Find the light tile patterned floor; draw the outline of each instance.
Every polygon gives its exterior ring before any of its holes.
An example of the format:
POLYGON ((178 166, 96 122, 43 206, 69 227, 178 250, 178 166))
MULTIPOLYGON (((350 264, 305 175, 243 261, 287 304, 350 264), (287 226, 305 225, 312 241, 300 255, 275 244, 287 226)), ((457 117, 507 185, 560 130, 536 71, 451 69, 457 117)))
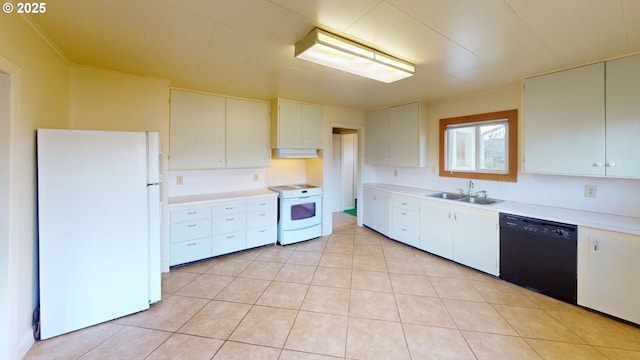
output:
POLYGON ((334 235, 284 247, 269 246, 213 259, 174 269, 163 277, 163 300, 146 311, 35 344, 27 355, 27 359, 274 359, 609 359, 640 359, 640 329, 538 294, 390 240, 368 229, 355 227, 355 218, 341 213, 335 213, 334 235))

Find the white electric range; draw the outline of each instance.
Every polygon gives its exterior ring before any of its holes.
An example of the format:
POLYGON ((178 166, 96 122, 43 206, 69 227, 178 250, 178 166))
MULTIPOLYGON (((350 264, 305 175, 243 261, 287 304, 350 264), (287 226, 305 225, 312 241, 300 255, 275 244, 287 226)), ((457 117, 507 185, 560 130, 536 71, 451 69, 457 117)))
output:
POLYGON ((306 184, 296 184, 294 185, 287 185, 270 187, 270 190, 277 192, 279 194, 278 207, 278 225, 277 240, 280 245, 286 245, 316 238, 321 236, 322 232, 322 188, 317 186, 306 184))

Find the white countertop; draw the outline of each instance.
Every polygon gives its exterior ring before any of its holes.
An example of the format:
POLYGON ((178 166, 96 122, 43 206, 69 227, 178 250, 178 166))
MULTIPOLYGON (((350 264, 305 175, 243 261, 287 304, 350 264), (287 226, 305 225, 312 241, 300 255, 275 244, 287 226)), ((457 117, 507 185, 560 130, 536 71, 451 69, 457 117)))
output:
MULTIPOLYGON (((469 206, 535 218, 547 220, 620 232, 636 235, 640 235, 640 218, 629 217, 571 209, 522 203, 511 201, 505 201, 489 205, 481 205, 458 202, 461 206, 469 206)), ((387 184, 373 183, 363 185, 365 188, 376 189, 399 195, 404 195, 422 199, 427 198, 427 195, 443 191, 439 190, 424 189, 387 184)), ((455 201, 435 198, 428 199, 450 203, 455 201)))
POLYGON ((215 202, 229 200, 233 200, 249 198, 272 197, 277 197, 277 193, 265 188, 266 189, 258 189, 232 192, 201 194, 181 196, 169 197, 168 202, 168 206, 171 207, 187 205, 200 205, 204 202, 215 202))

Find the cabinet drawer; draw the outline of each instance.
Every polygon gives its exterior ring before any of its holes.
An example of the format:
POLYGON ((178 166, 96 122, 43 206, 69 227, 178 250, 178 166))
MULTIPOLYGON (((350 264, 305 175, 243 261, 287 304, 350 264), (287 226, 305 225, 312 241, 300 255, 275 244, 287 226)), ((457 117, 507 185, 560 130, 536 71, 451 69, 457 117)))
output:
POLYGON ((170 266, 181 264, 206 258, 211 256, 211 237, 205 237, 198 239, 185 241, 171 244, 170 261, 170 266))
POLYGON ((222 234, 234 232, 242 230, 246 228, 246 214, 242 213, 243 214, 234 214, 223 216, 216 217, 211 220, 211 228, 212 234, 222 234))
POLYGON ((247 202, 246 207, 247 212, 261 211, 265 211, 273 209, 274 211, 277 207, 277 201, 274 199, 263 199, 263 200, 247 202))
POLYGON ((419 236, 417 227, 408 226, 401 224, 397 223, 393 223, 392 234, 392 238, 399 241, 412 246, 418 246, 418 240, 419 236))
POLYGON ((406 209, 394 207, 392 213, 392 219, 394 223, 402 224, 407 226, 416 227, 419 222, 418 211, 411 211, 406 209))
POLYGON ((246 249, 246 231, 239 231, 232 233, 228 233, 220 235, 216 235, 212 237, 212 255, 215 256, 234 252, 246 249))
POLYGON ((270 225, 277 225, 277 218, 275 209, 269 210, 265 209, 264 211, 251 212, 247 213, 247 227, 249 228, 260 227, 270 225))
POLYGON ((227 215, 231 214, 244 213, 246 210, 246 203, 229 203, 231 204, 216 205, 211 208, 213 218, 214 217, 227 215))
POLYGON ((392 201, 392 206, 396 208, 406 209, 407 210, 414 211, 418 211, 419 206, 417 202, 410 201, 405 199, 401 199, 393 198, 392 201))
POLYGON ((208 236, 211 234, 211 224, 210 220, 207 219, 203 220, 197 220, 183 223, 171 224, 170 229, 170 241, 173 243, 179 242, 187 240, 200 238, 208 236))
POLYGON ((277 228, 276 224, 271 226, 259 227, 247 230, 246 247, 249 248, 256 247, 268 244, 274 244, 277 240, 277 228))
POLYGON ((211 217, 211 208, 199 208, 197 209, 179 210, 175 211, 171 211, 170 216, 170 222, 173 223, 188 221, 191 221, 199 219, 206 219, 211 217))

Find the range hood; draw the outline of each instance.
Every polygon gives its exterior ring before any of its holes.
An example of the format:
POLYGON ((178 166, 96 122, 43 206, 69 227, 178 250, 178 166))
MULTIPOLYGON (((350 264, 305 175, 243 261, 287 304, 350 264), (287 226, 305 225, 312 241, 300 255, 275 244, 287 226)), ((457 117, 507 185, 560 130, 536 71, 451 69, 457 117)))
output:
POLYGON ((273 157, 276 158, 318 158, 317 149, 294 149, 281 148, 273 150, 273 157))

